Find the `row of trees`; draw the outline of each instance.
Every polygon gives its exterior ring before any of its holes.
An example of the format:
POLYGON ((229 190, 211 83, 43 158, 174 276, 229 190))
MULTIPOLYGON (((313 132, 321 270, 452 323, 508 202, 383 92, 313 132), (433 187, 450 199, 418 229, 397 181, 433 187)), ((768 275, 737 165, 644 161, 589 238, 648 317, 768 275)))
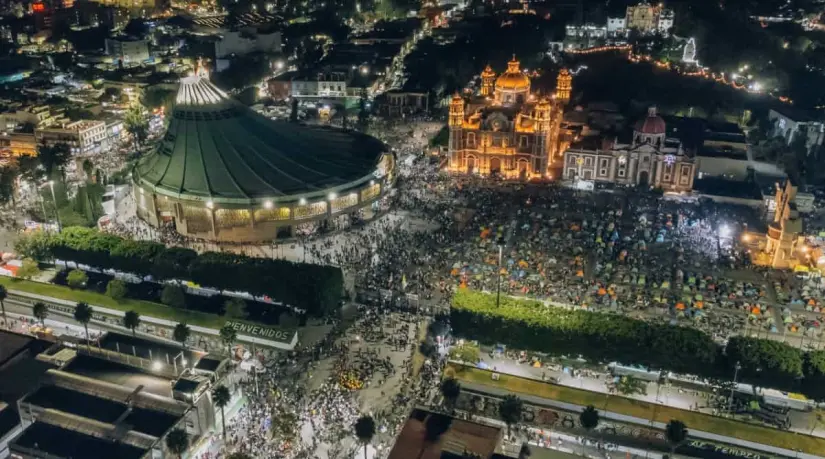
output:
POLYGON ((730 339, 725 347, 714 342, 709 335, 695 329, 677 326, 653 324, 626 317, 579 310, 569 310, 546 306, 538 301, 505 297, 497 308, 495 296, 463 289, 452 298, 451 324, 457 335, 493 344, 499 343, 556 355, 580 355, 587 359, 602 362, 619 361, 625 364, 642 366, 653 369, 692 374, 715 379, 731 379, 738 364, 740 379, 758 386, 801 392, 816 400, 825 400, 825 351, 804 352, 799 349, 777 341, 737 336, 730 339))
POLYGON ((313 316, 322 316, 336 310, 343 292, 343 276, 340 268, 279 260, 255 258, 229 253, 206 252, 199 255, 193 250, 175 247, 167 249, 163 244, 147 241, 135 241, 99 232, 93 229, 73 227, 58 233, 37 232, 19 239, 15 249, 26 257, 38 260, 50 260, 57 259, 76 262, 101 269, 112 269, 158 280, 190 280, 202 285, 220 290, 247 292, 253 295, 269 297, 274 301, 302 309, 313 316))

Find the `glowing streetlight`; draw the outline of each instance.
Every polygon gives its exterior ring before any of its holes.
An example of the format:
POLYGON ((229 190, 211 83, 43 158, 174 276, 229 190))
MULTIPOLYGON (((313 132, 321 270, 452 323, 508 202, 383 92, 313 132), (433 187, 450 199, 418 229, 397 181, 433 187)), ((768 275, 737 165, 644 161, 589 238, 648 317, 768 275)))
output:
POLYGON ((213 209, 214 207, 214 202, 212 200, 208 200, 206 203, 206 207, 210 209, 213 209))
POLYGON ((272 201, 268 200, 264 202, 264 208, 267 209, 272 209, 273 205, 272 201))

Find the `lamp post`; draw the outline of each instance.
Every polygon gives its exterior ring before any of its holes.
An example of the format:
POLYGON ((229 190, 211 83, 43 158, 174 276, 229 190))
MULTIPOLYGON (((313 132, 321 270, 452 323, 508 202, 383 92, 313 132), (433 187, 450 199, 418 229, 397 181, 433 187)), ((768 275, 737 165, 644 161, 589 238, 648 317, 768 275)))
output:
POLYGON ((500 305, 501 281, 502 257, 503 253, 504 241, 502 237, 497 240, 498 252, 498 261, 497 288, 496 303, 497 309, 500 305))
POLYGON ((731 388, 728 407, 728 413, 731 414, 732 412, 732 407, 734 391, 736 387, 736 381, 738 376, 738 372, 741 368, 740 362, 738 361, 737 360, 735 367, 735 371, 733 381, 731 388))

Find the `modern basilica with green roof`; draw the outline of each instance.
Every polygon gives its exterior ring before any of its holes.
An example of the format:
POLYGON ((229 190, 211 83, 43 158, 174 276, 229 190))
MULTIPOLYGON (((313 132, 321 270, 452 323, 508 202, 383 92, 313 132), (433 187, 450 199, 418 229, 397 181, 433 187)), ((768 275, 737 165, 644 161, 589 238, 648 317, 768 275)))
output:
POLYGON ((259 242, 312 233, 321 228, 337 229, 347 227, 354 218, 369 219, 386 205, 386 197, 395 179, 396 160, 385 144, 370 136, 353 131, 270 120, 229 97, 210 82, 204 69, 182 80, 166 133, 155 151, 140 160, 133 170, 137 216, 153 226, 169 225, 182 235, 214 241, 259 242))

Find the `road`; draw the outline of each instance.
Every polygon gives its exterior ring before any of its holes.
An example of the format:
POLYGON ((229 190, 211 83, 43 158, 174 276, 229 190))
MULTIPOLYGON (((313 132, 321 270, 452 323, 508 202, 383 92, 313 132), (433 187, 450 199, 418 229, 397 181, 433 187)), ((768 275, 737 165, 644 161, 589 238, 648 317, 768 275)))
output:
MULTIPOLYGON (((545 368, 535 368, 527 364, 521 364, 507 358, 496 358, 490 357, 489 353, 483 353, 482 362, 491 368, 501 372, 534 379, 555 377, 560 385, 604 393, 610 392, 606 384, 613 378, 606 373, 599 374, 593 377, 587 376, 575 376, 559 371, 555 371, 545 368)), ((629 395, 628 398, 689 410, 694 410, 714 415, 714 409, 708 406, 711 393, 685 389, 674 385, 660 385, 650 381, 646 386, 646 393, 629 395)), ((792 410, 789 414, 791 425, 791 431, 817 436, 825 437, 825 425, 817 421, 816 412, 804 412, 792 410)))

